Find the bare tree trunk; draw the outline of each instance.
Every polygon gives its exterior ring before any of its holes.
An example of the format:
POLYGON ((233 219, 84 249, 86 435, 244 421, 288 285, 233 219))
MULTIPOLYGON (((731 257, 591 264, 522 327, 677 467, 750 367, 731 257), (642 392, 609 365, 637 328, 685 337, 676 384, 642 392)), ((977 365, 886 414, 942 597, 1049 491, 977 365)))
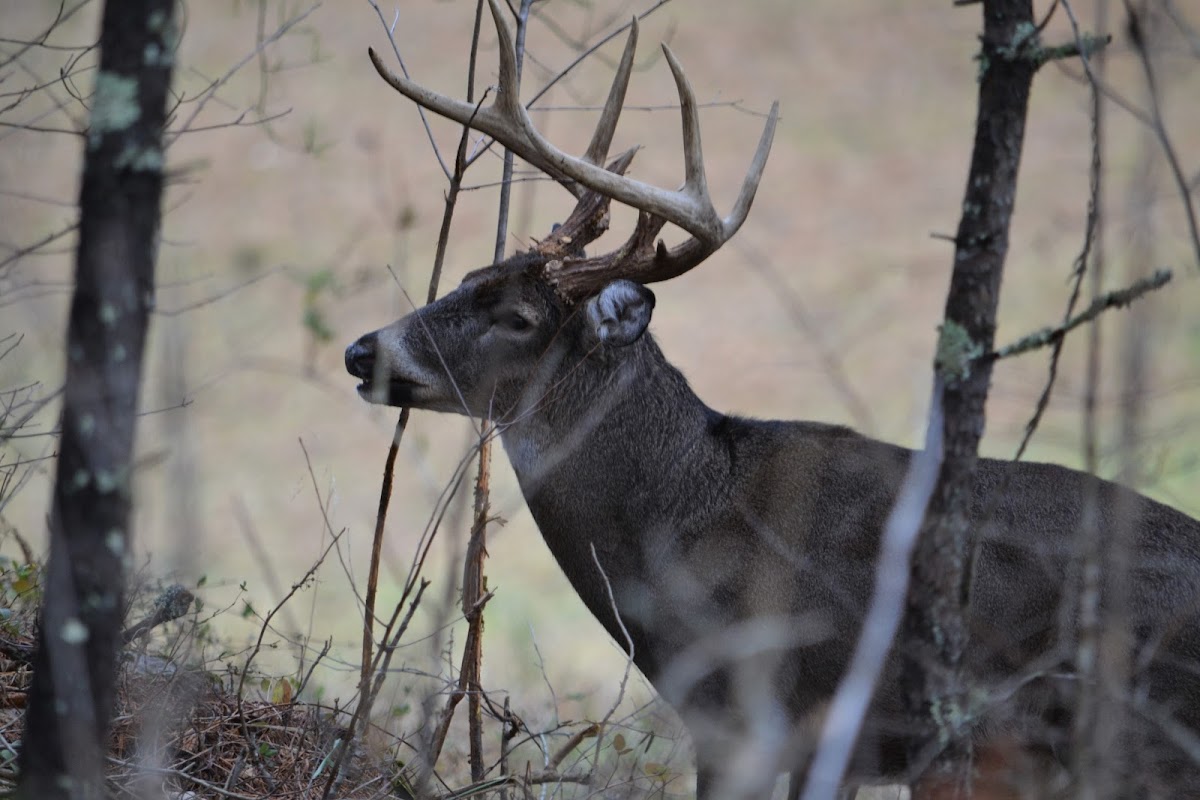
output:
POLYGON ((963 734, 971 713, 959 671, 968 636, 964 616, 970 589, 968 516, 978 445, 985 427, 985 405, 991 374, 991 362, 975 359, 993 348, 997 304, 1007 247, 1030 88, 1036 65, 1037 38, 1031 0, 985 0, 978 110, 974 146, 956 244, 953 270, 935 364, 935 386, 943 407, 944 454, 937 485, 930 500, 912 564, 912 579, 901 647, 905 655, 905 678, 909 710, 916 725, 931 725, 922 752, 910 754, 920 765, 934 758, 921 781, 951 787, 950 795, 965 796, 969 789, 962 769, 969 761, 969 747, 963 734))
POLYGON ((49 516, 51 552, 20 762, 19 797, 41 799, 102 797, 104 765, 123 612, 123 571, 129 543, 133 441, 147 319, 152 304, 164 161, 162 145, 166 98, 177 41, 173 0, 127 0, 105 3, 100 33, 100 57, 84 157, 75 286, 67 334, 67 364, 56 482, 49 516))

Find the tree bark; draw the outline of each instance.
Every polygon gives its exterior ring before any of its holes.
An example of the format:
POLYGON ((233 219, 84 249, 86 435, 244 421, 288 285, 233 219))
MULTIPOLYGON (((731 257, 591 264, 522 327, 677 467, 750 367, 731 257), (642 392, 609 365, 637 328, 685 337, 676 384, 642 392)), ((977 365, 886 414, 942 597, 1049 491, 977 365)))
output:
POLYGON ((163 175, 162 139, 167 94, 177 42, 173 0, 109 0, 102 13, 100 59, 84 153, 75 285, 67 332, 67 362, 56 480, 49 517, 51 548, 20 762, 19 798, 100 798, 122 624, 124 567, 130 545, 131 476, 136 413, 148 316, 152 306, 163 175))
POLYGON ((964 614, 969 599, 970 534, 968 518, 978 446, 985 426, 985 406, 991 375, 991 362, 975 358, 992 350, 999 292, 1006 253, 1031 82, 1038 63, 1038 40, 1031 0, 985 0, 975 141, 955 247, 954 264, 936 356, 934 390, 943 410, 944 452, 937 485, 930 500, 912 563, 912 578, 902 639, 908 707, 915 724, 923 728, 923 745, 911 755, 917 764, 928 764, 920 783, 950 787, 952 795, 966 796, 969 743, 964 735, 972 714, 959 669, 968 638, 964 614))

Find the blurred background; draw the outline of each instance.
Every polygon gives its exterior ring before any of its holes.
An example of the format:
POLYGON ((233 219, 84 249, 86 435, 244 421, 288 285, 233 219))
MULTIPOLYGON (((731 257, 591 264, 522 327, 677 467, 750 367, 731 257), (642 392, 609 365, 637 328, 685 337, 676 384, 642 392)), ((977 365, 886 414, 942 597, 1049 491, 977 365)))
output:
MULTIPOLYGON (((397 413, 362 403, 341 363, 345 345, 407 312, 425 296, 447 184, 415 108, 378 78, 365 53, 371 45, 396 69, 388 26, 413 78, 442 92, 464 97, 473 2, 328 2, 318 7, 274 0, 186 2, 177 70, 173 138, 158 273, 158 301, 147 356, 136 490, 137 568, 197 584, 207 609, 232 608, 211 622, 220 638, 239 643, 259 628, 255 614, 276 604, 344 527, 343 544, 280 617, 276 668, 286 672, 304 642, 334 641, 315 683, 328 699, 348 696, 357 677, 362 591, 385 458, 397 413)), ((701 100, 708 183, 722 213, 733 203, 771 101, 779 98, 783 116, 753 212, 738 237, 699 269, 660 287, 652 332, 710 406, 743 415, 835 421, 908 446, 922 442, 933 349, 952 262, 951 236, 957 227, 975 120, 979 9, 936 2, 674 0, 643 20, 638 65, 613 150, 643 144, 630 174, 672 189, 683 179, 675 89, 656 43, 670 42, 701 100)), ((1194 516, 1200 512, 1200 276, 1177 181, 1146 118, 1153 103, 1117 5, 1113 3, 1105 150, 1105 289, 1118 289, 1158 266, 1176 269, 1169 288, 1103 319, 1098 427, 1100 474, 1124 479, 1194 516)), ((81 139, 95 54, 71 61, 97 34, 98 3, 65 18, 46 45, 23 52, 0 73, 3 92, 43 87, 19 112, 0 112, 0 336, 21 340, 0 362, 0 393, 48 402, 0 452, 0 526, 43 548, 57 413, 52 397, 61 384, 81 139)), ((506 462, 498 450, 492 504, 503 522, 490 529, 484 683, 507 690, 525 719, 595 715, 615 698, 625 658, 576 598, 534 529, 506 462)), ((1045 65, 1035 81, 996 344, 1062 320, 1087 215, 1090 94, 1076 60, 1045 65)), ((441 491, 473 441, 465 419, 415 412, 402 446, 387 531, 380 609, 391 609, 441 491)), ((1200 15, 1188 4, 1159 3, 1153 59, 1165 129, 1192 192, 1200 169, 1200 15)), ((522 88, 527 98, 589 45, 652 3, 558 0, 535 5, 522 88)), ((624 39, 618 37, 562 80, 537 104, 536 123, 565 150, 583 151, 624 39)), ((500 161, 491 153, 472 167, 456 212, 442 292, 491 259, 500 161)), ((1047 350, 999 363, 989 404, 984 454, 1011 458, 1046 381, 1047 350)), ((1026 457, 1081 465, 1085 333, 1068 339, 1052 400, 1026 457)), ((514 189, 508 251, 521 250, 568 214, 572 198, 550 182, 523 179, 514 189)), ((468 518, 452 510, 433 550, 429 609, 453 600, 468 518)), ((0 33, 9 56, 52 24, 60 6, 47 0, 0 0, 0 33)), ((429 612, 400 658, 414 670, 433 670, 460 633, 426 640, 440 614, 429 612)), ((496 80, 495 36, 485 23, 477 75, 482 86, 496 80)), ((459 137, 457 126, 431 119, 432 139, 449 160, 459 137)), ((1042 35, 1051 44, 1070 40, 1072 31, 1061 8, 1042 35)), ((390 690, 399 715, 417 678, 401 675, 390 690)), ((1084 30, 1095 30, 1095 2, 1073 4, 1084 30)), ((634 217, 617 211, 611 238, 623 237, 634 217)))

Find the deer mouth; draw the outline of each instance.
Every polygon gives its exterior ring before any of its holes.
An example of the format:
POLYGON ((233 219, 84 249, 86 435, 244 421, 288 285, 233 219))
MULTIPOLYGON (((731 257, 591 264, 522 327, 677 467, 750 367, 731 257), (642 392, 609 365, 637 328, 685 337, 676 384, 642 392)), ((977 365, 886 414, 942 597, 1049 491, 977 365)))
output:
POLYGON ((365 377, 356 388, 357 393, 365 400, 374 404, 397 406, 407 405, 413 402, 417 391, 424 388, 424 384, 398 377, 392 377, 384 381, 377 381, 365 377))

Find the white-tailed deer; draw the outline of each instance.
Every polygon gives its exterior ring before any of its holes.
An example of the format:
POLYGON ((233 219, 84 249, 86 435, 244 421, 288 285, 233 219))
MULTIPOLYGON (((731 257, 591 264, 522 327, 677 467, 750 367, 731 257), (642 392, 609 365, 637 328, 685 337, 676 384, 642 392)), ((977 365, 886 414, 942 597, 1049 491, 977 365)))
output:
MULTIPOLYGON (((679 64, 664 46, 681 101, 686 182, 679 191, 666 191, 623 177, 634 151, 604 164, 623 101, 638 32, 634 25, 594 139, 582 159, 564 155, 534 129, 518 97, 513 43, 495 1, 489 0, 500 40, 500 88, 493 105, 481 109, 431 92, 399 76, 387 77, 396 90, 428 109, 483 131, 569 188, 579 201, 567 221, 529 251, 470 273, 453 293, 351 344, 344 359, 367 401, 493 418, 528 505, 547 545, 585 604, 684 720, 694 738, 702 799, 767 795, 779 771, 804 774, 827 702, 837 689, 862 624, 875 570, 908 568, 877 563, 882 528, 912 458, 911 450, 861 436, 847 428, 812 422, 760 421, 729 416, 706 407, 646 331, 656 301, 645 284, 672 278, 699 264, 737 231, 749 212, 771 145, 778 112, 773 108, 733 211, 724 219, 715 211, 706 187, 695 98, 679 64), (587 257, 582 249, 606 229, 610 199, 641 211, 632 237, 612 253, 587 257), (667 221, 691 236, 671 249, 655 239, 667 221)), ((1128 607, 1132 675, 1126 690, 1129 796, 1200 796, 1200 626, 1200 523, 1120 486, 1060 466, 981 459, 976 476, 972 534, 981 543, 969 611, 971 637, 965 670, 982 701, 968 727, 980 747, 998 742, 1064 762, 1075 700, 1072 566, 1082 526, 1092 519, 1107 540, 1125 530, 1134 544, 1128 607)), ((912 755, 927 750, 932 728, 907 715, 899 681, 899 657, 893 654, 875 693, 846 784, 910 781, 923 767, 912 755)))

